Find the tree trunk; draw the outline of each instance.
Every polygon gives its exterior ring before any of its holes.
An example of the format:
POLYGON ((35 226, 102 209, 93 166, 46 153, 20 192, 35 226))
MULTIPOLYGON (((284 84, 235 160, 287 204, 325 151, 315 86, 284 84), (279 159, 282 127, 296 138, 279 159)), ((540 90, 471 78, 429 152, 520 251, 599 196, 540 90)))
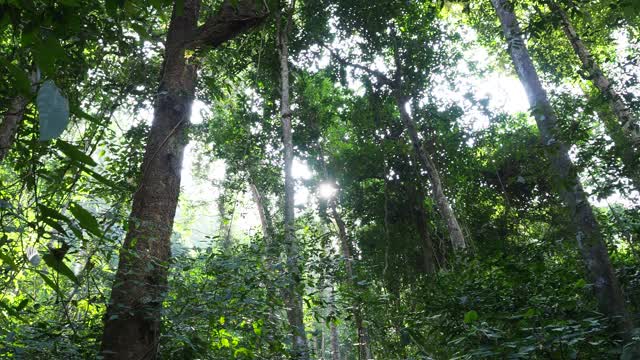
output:
MULTIPOLYGON (((339 340, 337 327, 334 321, 333 320, 330 324, 330 333, 331 337, 330 341, 331 341, 332 360, 340 360, 340 355, 339 340)), ((332 293, 332 298, 334 297, 332 293)))
POLYGON ((491 0, 501 22, 503 31, 508 44, 508 50, 517 73, 526 91, 547 155, 551 162, 551 169, 561 198, 567 207, 576 236, 577 243, 587 268, 590 280, 593 284, 600 311, 615 321, 624 338, 629 340, 632 324, 625 307, 623 292, 614 273, 600 229, 586 195, 579 180, 577 172, 568 155, 568 146, 555 137, 557 129, 557 117, 551 106, 534 67, 521 34, 520 28, 514 13, 512 4, 505 0, 491 0))
POLYGON ((640 144, 640 128, 632 112, 626 105, 622 97, 613 87, 611 82, 606 76, 581 39, 572 25, 566 12, 553 0, 547 0, 553 12, 559 16, 561 25, 564 32, 581 62, 583 71, 588 74, 590 79, 601 95, 602 99, 606 101, 617 122, 609 120, 607 116, 602 119, 609 135, 613 139, 624 166, 626 175, 632 180, 636 190, 640 191, 640 152, 638 148, 640 144))
POLYGON ((22 95, 16 95, 10 102, 9 107, 3 121, 0 124, 0 162, 2 162, 7 155, 15 139, 17 133, 18 127, 21 122, 28 103, 28 99, 22 95))
POLYGON ((290 283, 285 290, 285 303, 287 307, 287 315, 291 329, 292 337, 292 355, 294 359, 304 360, 309 359, 308 348, 305 331, 302 296, 300 286, 301 276, 299 264, 300 257, 297 239, 295 233, 295 221, 294 200, 295 190, 292 172, 293 154, 292 129, 292 116, 290 108, 289 92, 288 37, 292 20, 291 16, 294 10, 293 5, 283 25, 279 22, 277 35, 280 65, 281 85, 280 113, 282 120, 282 124, 284 151, 284 169, 285 175, 284 186, 285 190, 284 199, 284 239, 287 255, 287 266, 290 283))
POLYGON ((270 216, 267 208, 262 197, 262 195, 253 181, 249 184, 253 199, 256 205, 260 220, 262 232, 267 246, 268 247, 272 244, 273 234, 273 227, 270 216))
POLYGON ((223 184, 220 193, 218 200, 218 209, 220 220, 220 225, 218 230, 220 239, 222 239, 221 243, 223 252, 228 253, 231 249, 233 244, 232 233, 233 222, 238 201, 237 197, 238 195, 234 190, 229 188, 223 184), (232 195, 233 197, 233 204, 229 212, 227 202, 232 195))
POLYGON ((433 274, 436 270, 436 264, 434 246, 428 230, 427 221, 427 215, 424 206, 425 197, 422 189, 416 188, 416 200, 414 212, 414 219, 419 237, 422 241, 422 247, 424 266, 424 272, 427 274, 433 274))
MULTIPOLYGON (((330 200, 331 213, 338 229, 338 233, 339 237, 342 254, 344 258, 348 284, 351 288, 355 290, 355 277, 353 271, 353 260, 351 252, 351 245, 346 232, 346 226, 339 212, 338 212, 335 200, 330 200)), ((359 359, 366 359, 369 353, 368 336, 368 331, 364 326, 361 311, 358 304, 353 304, 354 320, 358 337, 358 341, 357 343, 359 355, 359 359)), ((325 169, 325 178, 327 175, 325 169)))
POLYGON ((145 151, 139 187, 134 195, 128 230, 120 255, 120 260, 106 314, 101 352, 105 359, 132 360, 156 359, 157 355, 162 304, 166 292, 168 263, 170 259, 170 239, 179 194, 182 159, 187 141, 185 131, 189 123, 196 84, 196 69, 185 56, 186 48, 215 47, 260 23, 267 14, 258 14, 253 6, 243 2, 234 7, 228 1, 223 4, 219 13, 207 20, 203 26, 197 27, 200 0, 180 0, 175 3, 165 45, 164 61, 160 84, 154 107, 154 118, 145 151))
MULTIPOLYGON (((336 198, 328 199, 328 205, 331 211, 331 216, 335 223, 338 230, 338 235, 340 243, 340 247, 344 261, 347 278, 347 283, 352 289, 356 290, 355 276, 353 270, 353 259, 351 251, 352 246, 347 234, 346 225, 342 217, 337 208, 337 202, 336 198)), ((370 353, 368 342, 368 331, 364 326, 360 308, 358 303, 354 303, 353 308, 354 322, 356 327, 358 340, 357 344, 358 348, 358 359, 367 359, 370 353)), ((329 181, 335 185, 333 181, 329 180, 329 175, 324 158, 324 153, 322 145, 318 142, 317 147, 319 160, 325 181, 329 181)), ((312 118, 311 123, 313 127, 319 130, 312 118)))
POLYGON ((449 235, 453 248, 458 250, 466 248, 467 245, 463 233, 456 216, 444 192, 440 176, 436 166, 426 148, 423 146, 418 134, 415 123, 405 108, 407 101, 405 97, 400 95, 395 97, 402 121, 407 130, 415 152, 421 164, 427 172, 432 187, 434 200, 435 200, 437 209, 447 224, 449 235))

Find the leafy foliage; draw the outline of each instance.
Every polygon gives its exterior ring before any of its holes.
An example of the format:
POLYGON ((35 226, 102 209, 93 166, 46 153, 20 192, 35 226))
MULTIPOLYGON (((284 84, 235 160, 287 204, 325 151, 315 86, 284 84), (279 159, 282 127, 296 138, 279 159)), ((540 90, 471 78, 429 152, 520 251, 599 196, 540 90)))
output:
MULTIPOLYGON (((579 359, 630 358, 634 340, 620 335, 598 308, 575 242, 571 217, 557 195, 547 153, 527 108, 513 110, 517 86, 502 94, 492 92, 494 81, 507 81, 513 73, 490 1, 404 1, 302 0, 295 2, 289 62, 296 177, 296 237, 300 247, 299 272, 291 271, 284 245, 280 72, 274 15, 256 31, 209 52, 188 51, 185 60, 199 72, 196 106, 187 132, 190 142, 182 169, 183 187, 172 236, 173 260, 158 265, 169 269, 168 292, 152 302, 163 303, 159 357, 170 359, 295 359, 283 292, 294 284, 303 301, 307 339, 313 359, 333 359, 337 348, 343 359, 361 359, 362 341, 374 359, 579 359), (424 147, 432 154, 446 193, 470 243, 468 250, 457 252, 448 239, 448 226, 439 211, 426 168, 422 168, 400 117, 397 96, 402 94, 424 147)), ((0 139, 10 116, 19 115, 6 157, 0 164, 0 357, 23 359, 99 359, 100 339, 119 257, 129 252, 120 248, 127 231, 138 224, 129 215, 155 147, 167 145, 148 142, 164 53, 163 41, 175 2, 160 0, 139 1, 0 1, 0 139)), ((638 324, 640 307, 640 205, 633 177, 639 163, 613 142, 611 109, 582 67, 547 0, 512 1, 524 32, 526 44, 558 116, 558 139, 572 145, 571 155, 589 194, 632 320, 638 324)), ((590 2, 557 0, 636 120, 640 111, 639 7, 636 1, 599 0, 590 2)), ((201 20, 218 11, 221 1, 201 1, 201 20)), ((281 3, 269 0, 263 4, 275 13, 281 3)), ((161 203, 166 193, 142 200, 161 203)))

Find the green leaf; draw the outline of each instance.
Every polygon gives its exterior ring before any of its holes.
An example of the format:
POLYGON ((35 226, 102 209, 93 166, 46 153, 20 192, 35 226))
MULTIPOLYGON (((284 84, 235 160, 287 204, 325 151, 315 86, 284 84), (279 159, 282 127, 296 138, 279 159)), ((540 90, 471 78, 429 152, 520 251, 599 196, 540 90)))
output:
POLYGON ((97 221, 93 215, 88 211, 76 203, 72 203, 69 209, 73 215, 79 222, 81 227, 96 236, 101 237, 102 233, 100 229, 97 221))
POLYGON ((61 291, 57 284, 43 272, 39 271, 37 271, 37 272, 48 286, 52 288, 60 297, 64 297, 64 295, 61 291))
POLYGON ((81 118, 91 122, 97 125, 103 125, 100 121, 99 119, 81 109, 80 107, 76 106, 71 109, 71 112, 79 118, 81 118))
POLYGON ((53 77, 57 74, 56 69, 56 62, 57 60, 68 62, 69 59, 59 40, 53 36, 46 36, 46 37, 36 40, 35 45, 32 51, 36 63, 42 72, 49 78, 53 77))
POLYGON ((474 310, 472 310, 464 314, 464 323, 469 324, 473 322, 478 320, 478 313, 474 310))
POLYGON ((29 299, 23 299, 18 305, 15 310, 18 312, 23 310, 28 304, 29 303, 29 299))
POLYGON ((63 227, 54 219, 47 217, 46 217, 42 219, 43 222, 48 225, 52 228, 65 235, 67 235, 67 234, 63 227))
POLYGON ((64 221, 68 223, 70 223, 71 222, 69 218, 58 211, 54 209, 50 208, 45 205, 41 204, 38 204, 38 208, 43 217, 45 217, 64 221))
POLYGON ((91 169, 84 167, 81 169, 96 180, 109 187, 113 189, 120 189, 124 191, 126 190, 126 189, 112 181, 102 175, 91 169))
POLYGON ((15 263, 11 257, 0 250, 0 260, 2 260, 2 262, 10 266, 12 269, 17 270, 18 268, 15 263))
POLYGON ((97 166, 96 162, 89 156, 83 152, 76 146, 61 140, 58 140, 56 145, 59 150, 63 152, 66 156, 73 160, 86 164, 90 166, 97 166))
POLYGON ((31 89, 32 85, 28 74, 24 70, 13 64, 5 60, 0 60, 2 65, 7 68, 8 72, 13 79, 13 84, 18 91, 23 95, 30 96, 32 91, 31 89))
POLYGON ((68 100, 64 97, 59 89, 52 80, 48 80, 39 89, 37 97, 37 105, 39 113, 40 137, 40 141, 47 141, 59 137, 65 129, 69 121, 69 107, 68 100))
POLYGON ((262 324, 254 322, 255 323, 252 323, 253 330, 254 332, 257 336, 261 336, 262 332, 262 324))
POLYGON ((58 258, 50 253, 48 253, 44 255, 43 254, 42 258, 48 266, 60 274, 68 278, 76 284, 79 284, 79 281, 73 272, 63 261, 63 260, 58 258))

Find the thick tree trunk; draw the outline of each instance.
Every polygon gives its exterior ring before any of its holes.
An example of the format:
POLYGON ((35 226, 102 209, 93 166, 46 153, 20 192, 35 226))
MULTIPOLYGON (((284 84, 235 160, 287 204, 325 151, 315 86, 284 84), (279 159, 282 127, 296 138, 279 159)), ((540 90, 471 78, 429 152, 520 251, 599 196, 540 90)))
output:
POLYGON ((120 260, 106 316, 101 350, 104 359, 133 360, 157 359, 157 354, 162 304, 166 292, 168 263, 170 259, 170 239, 179 194, 182 159, 187 141, 185 131, 189 123, 196 84, 196 69, 185 56, 185 50, 189 47, 217 46, 256 25, 264 18, 266 14, 257 14, 255 8, 242 2, 236 7, 225 1, 220 12, 211 18, 202 27, 197 27, 200 0, 182 0, 175 3, 165 45, 164 64, 154 109, 154 117, 143 160, 140 185, 134 196, 128 231, 120 255, 120 260))
POLYGON ((102 343, 102 353, 105 359, 155 359, 157 353, 162 303, 166 291, 168 262, 170 258, 170 239, 179 192, 181 164, 187 140, 184 132, 189 122, 196 83, 196 68, 186 63, 184 42, 198 19, 199 2, 186 0, 181 15, 174 9, 167 37, 163 72, 154 111, 154 117, 142 166, 142 177, 139 188, 134 195, 132 212, 130 218, 128 232, 120 254, 120 260, 107 313, 102 343))
POLYGON ((606 101, 617 122, 609 120, 607 116, 602 119, 609 135, 613 139, 620 157, 625 168, 625 174, 632 180, 636 190, 640 191, 640 153, 639 149, 640 143, 640 127, 632 112, 626 105, 622 97, 613 87, 611 82, 606 76, 581 39, 572 25, 566 12, 553 0, 547 0, 553 12, 559 16, 562 28, 581 62, 583 71, 588 74, 589 78, 601 94, 602 99, 606 101))
POLYGON ((445 194, 440 176, 436 166, 427 150, 422 144, 417 132, 416 125, 414 121, 405 108, 408 99, 397 95, 396 100, 403 124, 407 130, 415 152, 421 164, 426 171, 432 186, 433 194, 437 209, 447 224, 449 235, 453 248, 458 250, 466 248, 467 245, 463 233, 456 216, 445 194))
POLYGON ((557 124, 557 117, 551 106, 534 67, 522 36, 520 28, 514 13, 512 4, 505 0, 491 0, 501 22, 503 31, 508 44, 508 50, 517 73, 526 91, 547 155, 551 162, 551 168, 560 197, 568 208, 576 236, 577 243, 587 268, 590 279, 594 286, 594 291, 601 311, 615 321, 624 337, 628 340, 632 327, 632 323, 625 307, 623 292, 615 275, 607 252, 607 248, 587 197, 579 180, 577 172, 568 155, 568 146, 556 138, 557 124))
POLYGON ((15 139, 17 133, 18 127, 21 122, 28 103, 28 99, 22 95, 17 95, 11 99, 8 109, 0 126, 0 162, 2 162, 8 153, 15 139))
MULTIPOLYGON (((292 126, 292 114, 290 108, 290 99, 288 53, 288 32, 291 26, 291 14, 289 14, 284 24, 279 24, 277 34, 280 65, 281 85, 280 113, 282 120, 282 124, 284 151, 285 192, 284 197, 284 238, 287 255, 287 266, 290 283, 285 290, 285 301, 287 308, 287 315, 291 329, 292 337, 292 354, 295 359, 304 360, 309 359, 308 348, 305 331, 302 296, 300 286, 301 275, 299 266, 300 258, 299 248, 295 233, 295 222, 294 199, 295 191, 292 171, 293 155, 292 126)), ((293 12, 293 8, 289 11, 293 12)))

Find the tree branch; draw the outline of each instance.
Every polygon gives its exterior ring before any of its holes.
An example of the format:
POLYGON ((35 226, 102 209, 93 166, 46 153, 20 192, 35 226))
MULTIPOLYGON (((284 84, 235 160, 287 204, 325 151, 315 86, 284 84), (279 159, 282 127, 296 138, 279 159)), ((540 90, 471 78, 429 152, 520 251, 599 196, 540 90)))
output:
POLYGON ((231 0, 225 0, 217 14, 208 18, 205 23, 197 28, 193 37, 188 41, 186 46, 191 49, 214 48, 258 25, 265 20, 269 13, 268 9, 259 12, 256 6, 255 0, 238 0, 234 6, 231 0))
POLYGON ((328 50, 331 54, 337 61, 343 65, 349 66, 357 69, 362 70, 370 75, 374 76, 377 80, 383 84, 388 86, 395 90, 396 88, 396 82, 391 79, 381 72, 380 71, 371 69, 363 65, 350 62, 341 57, 331 49, 325 46, 323 47, 328 50))

